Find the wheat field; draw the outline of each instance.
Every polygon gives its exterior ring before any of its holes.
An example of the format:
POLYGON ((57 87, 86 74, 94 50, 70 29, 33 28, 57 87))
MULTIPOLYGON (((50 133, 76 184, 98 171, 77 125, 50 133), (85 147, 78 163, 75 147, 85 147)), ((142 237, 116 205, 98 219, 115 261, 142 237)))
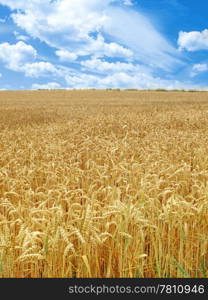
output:
POLYGON ((208 277, 208 94, 204 92, 94 91, 58 91, 50 91, 0 92, 0 278, 21 278, 52 278, 103 278, 107 277, 118 278, 208 277))

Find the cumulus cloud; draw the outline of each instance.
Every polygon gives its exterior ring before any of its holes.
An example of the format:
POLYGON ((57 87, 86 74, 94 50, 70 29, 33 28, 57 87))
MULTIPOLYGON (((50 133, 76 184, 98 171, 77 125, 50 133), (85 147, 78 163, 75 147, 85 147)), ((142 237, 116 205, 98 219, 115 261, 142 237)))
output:
POLYGON ((39 62, 35 61, 38 55, 36 50, 31 45, 27 44, 22 41, 20 41, 15 44, 4 43, 0 44, 0 61, 2 61, 8 69, 15 71, 24 72, 25 76, 30 77, 34 77, 38 78, 38 77, 51 75, 55 76, 59 76, 63 72, 57 68, 52 64, 48 62, 39 61, 39 62))
POLYGON ((74 61, 76 60, 78 56, 74 53, 70 52, 66 50, 58 50, 55 52, 58 57, 59 57, 60 61, 65 62, 69 62, 74 61))
POLYGON ((23 43, 25 42, 20 41, 15 44, 3 43, 0 44, 0 60, 4 62, 6 65, 6 67, 12 70, 17 71, 21 70, 22 66, 29 61, 34 61, 37 55, 37 51, 30 45, 23 43))
POLYGON ((77 55, 81 56, 92 55, 98 57, 103 57, 105 56, 113 58, 125 58, 127 59, 132 57, 133 56, 133 52, 129 49, 118 44, 119 43, 112 42, 106 43, 104 37, 99 33, 96 38, 97 39, 93 39, 76 51, 77 55))
POLYGON ((43 76, 48 76, 52 74, 53 75, 57 75, 59 74, 59 70, 52 64, 49 62, 42 62, 42 61, 40 62, 28 63, 23 66, 22 69, 24 71, 26 76, 31 77, 35 77, 37 78, 43 76))
POLYGON ((208 29, 204 29, 206 30, 200 31, 185 32, 181 31, 179 33, 178 41, 179 49, 182 50, 192 51, 203 50, 208 50, 208 29))

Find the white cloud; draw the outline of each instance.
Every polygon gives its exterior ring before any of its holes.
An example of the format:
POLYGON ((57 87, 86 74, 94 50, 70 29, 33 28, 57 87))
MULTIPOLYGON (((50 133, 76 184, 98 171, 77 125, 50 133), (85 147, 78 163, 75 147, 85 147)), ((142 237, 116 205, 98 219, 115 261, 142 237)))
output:
POLYGON ((193 66, 193 70, 200 72, 208 71, 208 64, 204 63, 202 64, 196 64, 193 66))
POLYGON ((104 37, 100 34, 99 33, 97 37, 95 40, 91 40, 86 46, 84 46, 82 50, 80 50, 76 52, 80 55, 91 55, 95 56, 100 57, 106 56, 114 58, 130 58, 133 56, 133 52, 129 49, 118 44, 114 42, 112 42, 106 43, 104 37))
POLYGON ((0 60, 4 62, 5 63, 7 68, 12 70, 17 71, 21 70, 23 65, 29 61, 33 61, 36 57, 37 55, 37 51, 30 45, 23 43, 25 42, 20 41, 15 44, 3 43, 0 44, 0 60))
POLYGON ((123 63, 118 61, 116 62, 108 62, 104 60, 96 58, 92 58, 92 59, 80 62, 80 64, 86 68, 95 72, 97 71, 102 73, 109 72, 114 72, 131 71, 135 71, 137 68, 134 64, 130 63, 123 63))
POLYGON ((61 62, 71 62, 76 60, 78 56, 74 53, 70 52, 66 50, 58 50, 55 52, 56 54, 59 58, 61 62))
POLYGON ((4 43, 0 44, 0 60, 5 64, 7 68, 11 70, 20 72, 24 72, 25 76, 30 77, 35 77, 37 78, 43 76, 47 76, 51 75, 56 76, 62 76, 62 70, 57 68, 49 62, 38 61, 40 62, 35 61, 37 57, 37 52, 32 46, 20 41, 15 44, 4 43))
POLYGON ((26 64, 22 67, 22 71, 24 71, 26 76, 29 77, 35 77, 37 78, 43 76, 47 76, 51 75, 51 74, 55 76, 59 74, 59 72, 57 68, 52 64, 49 62, 42 62, 42 61, 40 62, 28 63, 26 64))
POLYGON ((56 82, 48 82, 50 83, 42 84, 34 84, 32 85, 32 89, 36 90, 37 89, 57 89, 61 88, 60 84, 56 82))
POLYGON ((200 31, 185 32, 181 31, 179 33, 178 43, 180 51, 181 50, 193 51, 202 50, 208 50, 208 29, 206 29, 200 32, 200 31))
POLYGON ((190 76, 193 78, 194 77, 200 74, 201 73, 208 71, 208 64, 204 63, 199 64, 201 63, 197 64, 194 64, 191 70, 190 76))

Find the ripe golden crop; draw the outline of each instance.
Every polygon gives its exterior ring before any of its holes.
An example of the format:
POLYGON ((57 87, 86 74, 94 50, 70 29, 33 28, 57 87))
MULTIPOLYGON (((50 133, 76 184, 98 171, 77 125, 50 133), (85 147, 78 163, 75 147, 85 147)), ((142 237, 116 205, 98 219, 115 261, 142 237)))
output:
POLYGON ((127 91, 64 91, 0 92, 0 277, 175 277, 208 277, 208 100, 206 92, 149 92, 127 91))

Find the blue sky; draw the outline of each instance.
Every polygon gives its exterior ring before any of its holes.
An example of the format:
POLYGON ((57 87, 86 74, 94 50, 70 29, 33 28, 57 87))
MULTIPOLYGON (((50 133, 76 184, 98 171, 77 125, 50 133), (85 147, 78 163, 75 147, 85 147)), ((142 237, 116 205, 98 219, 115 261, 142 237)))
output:
POLYGON ((0 89, 9 89, 70 88, 82 89, 87 88, 122 88, 155 89, 161 88, 172 89, 193 89, 208 90, 207 78, 208 72, 208 1, 202 0, 66 0, 0 0, 0 89))

